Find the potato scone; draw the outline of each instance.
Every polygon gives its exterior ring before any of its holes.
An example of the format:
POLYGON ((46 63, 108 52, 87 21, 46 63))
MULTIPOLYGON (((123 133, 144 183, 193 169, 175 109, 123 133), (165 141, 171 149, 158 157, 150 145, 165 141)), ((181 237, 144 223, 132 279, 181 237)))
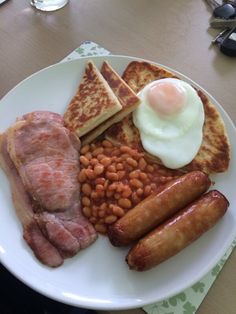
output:
POLYGON ((122 106, 110 87, 97 68, 93 62, 89 61, 86 66, 84 75, 75 95, 72 99, 64 115, 64 120, 66 127, 75 132, 80 137, 84 135, 93 129, 116 113, 122 109, 122 106))
MULTIPOLYGON (((202 101, 205 115, 205 119, 203 129, 203 138, 202 143, 198 152, 194 159, 187 165, 181 169, 185 171, 201 170, 209 174, 223 172, 228 169, 230 158, 230 145, 224 123, 219 112, 209 99, 202 91, 198 90, 198 94, 202 101)), ((137 93, 145 86, 152 81, 168 77, 177 78, 173 73, 151 63, 140 61, 132 61, 127 67, 124 72, 122 77, 133 90, 137 93)), ((137 147, 142 147, 142 145, 138 129, 134 126, 131 115, 125 119, 108 129, 106 132, 105 137, 111 141, 119 141, 123 144, 137 147)), ((150 158, 155 159, 157 163, 161 162, 159 158, 146 153, 150 158)))
POLYGON ((83 144, 86 144, 91 142, 100 135, 107 129, 112 125, 120 121, 130 113, 138 107, 140 100, 136 94, 111 66, 108 62, 104 61, 101 69, 101 73, 122 105, 122 110, 121 110, 98 126, 87 134, 81 139, 83 144))

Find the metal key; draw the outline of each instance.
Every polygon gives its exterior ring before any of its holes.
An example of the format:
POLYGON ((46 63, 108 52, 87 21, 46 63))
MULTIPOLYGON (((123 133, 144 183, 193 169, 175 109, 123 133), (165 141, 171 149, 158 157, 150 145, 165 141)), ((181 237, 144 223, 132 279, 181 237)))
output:
POLYGON ((219 46, 221 52, 228 56, 232 57, 236 57, 236 27, 232 28, 234 29, 227 29, 221 32, 217 35, 215 39, 213 39, 212 44, 213 44, 217 43, 219 46))
POLYGON ((236 26, 236 18, 232 19, 227 19, 229 20, 219 18, 215 18, 213 16, 210 20, 210 26, 215 29, 224 29, 228 28, 228 29, 232 28, 236 26))
POLYGON ((218 34, 217 35, 212 41, 211 43, 213 44, 217 43, 219 39, 225 35, 229 30, 228 28, 222 31, 218 34))
POLYGON ((220 4, 215 0, 205 0, 208 5, 209 5, 213 12, 213 16, 216 18, 225 19, 231 19, 235 17, 236 15, 236 9, 232 4, 228 3, 220 4))

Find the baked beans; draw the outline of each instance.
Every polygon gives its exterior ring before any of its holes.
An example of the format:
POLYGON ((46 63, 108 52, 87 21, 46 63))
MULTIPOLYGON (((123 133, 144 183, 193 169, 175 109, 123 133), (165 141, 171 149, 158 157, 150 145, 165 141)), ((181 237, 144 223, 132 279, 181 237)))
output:
POLYGON ((115 222, 120 218, 125 215, 125 213, 151 194, 161 188, 164 184, 180 175, 179 171, 168 169, 161 165, 156 164, 148 160, 143 153, 124 145, 118 146, 107 140, 105 140, 95 143, 87 144, 81 148, 80 155, 81 170, 78 175, 78 179, 81 184, 81 194, 82 212, 94 226, 97 232, 104 234, 107 232, 107 227, 115 222))

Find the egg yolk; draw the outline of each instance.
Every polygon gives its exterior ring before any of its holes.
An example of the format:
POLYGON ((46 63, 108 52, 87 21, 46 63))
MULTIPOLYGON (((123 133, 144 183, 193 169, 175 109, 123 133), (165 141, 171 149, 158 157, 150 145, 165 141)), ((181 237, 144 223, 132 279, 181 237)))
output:
POLYGON ((186 96, 184 88, 177 84, 176 84, 169 82, 160 82, 150 87, 150 88, 147 93, 147 97, 149 105, 155 110, 158 114, 168 116, 172 115, 178 112, 182 109, 185 104, 186 100, 186 96))

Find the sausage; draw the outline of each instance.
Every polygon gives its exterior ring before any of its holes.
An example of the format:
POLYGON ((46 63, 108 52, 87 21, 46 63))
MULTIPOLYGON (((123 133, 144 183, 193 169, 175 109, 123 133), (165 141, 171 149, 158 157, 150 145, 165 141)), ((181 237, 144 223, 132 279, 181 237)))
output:
POLYGON ((123 246, 131 244, 134 241, 140 238, 174 214, 179 210, 197 198, 202 194, 207 191, 211 183, 209 177, 204 173, 200 171, 193 171, 169 182, 161 192, 149 196, 131 210, 108 229, 108 236, 111 243, 115 246, 123 246))
POLYGON ((216 224, 219 219, 224 215, 229 205, 228 200, 219 191, 214 190, 207 193, 194 202, 183 209, 174 216, 151 232, 138 242, 129 252, 126 258, 126 260, 130 268, 139 271, 145 271, 157 265, 178 253, 179 252, 198 238, 204 233, 216 224))

